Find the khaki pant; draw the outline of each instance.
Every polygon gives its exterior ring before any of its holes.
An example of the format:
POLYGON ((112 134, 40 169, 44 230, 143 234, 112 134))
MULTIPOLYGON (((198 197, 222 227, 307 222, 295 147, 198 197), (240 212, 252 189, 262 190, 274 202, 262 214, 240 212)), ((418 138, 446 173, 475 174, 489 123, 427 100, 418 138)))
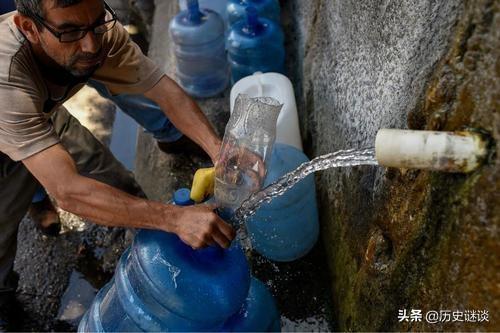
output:
MULTIPOLYGON (((18 226, 28 209, 38 184, 36 180, 21 162, 15 162, 0 152, 0 306, 3 298, 10 297, 17 287, 17 280, 14 276, 12 269, 16 251, 18 226)), ((141 189, 134 179, 133 174, 124 168, 121 163, 117 161, 108 149, 104 146, 64 108, 60 107, 52 117, 54 127, 63 145, 73 158, 80 174, 103 182, 134 195, 145 197, 141 189)))

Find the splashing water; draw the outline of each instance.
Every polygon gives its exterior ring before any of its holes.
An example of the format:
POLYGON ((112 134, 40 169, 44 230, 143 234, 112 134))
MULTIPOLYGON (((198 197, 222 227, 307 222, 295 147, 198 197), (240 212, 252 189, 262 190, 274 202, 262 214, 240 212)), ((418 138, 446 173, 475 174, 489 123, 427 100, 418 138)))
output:
POLYGON ((164 259, 159 250, 158 250, 152 259, 155 262, 157 262, 166 266, 167 266, 169 271, 172 275, 172 280, 174 284, 175 289, 177 289, 177 283, 176 279, 177 277, 181 272, 181 270, 177 267, 173 265, 166 260, 164 259))
POLYGON ((347 150, 343 150, 327 154, 317 157, 310 161, 302 164, 294 170, 286 174, 273 183, 269 185, 265 188, 259 191, 254 193, 242 203, 240 207, 236 210, 232 219, 236 225, 240 225, 255 213, 262 204, 269 202, 274 198, 283 194, 289 189, 310 174, 319 171, 332 168, 343 167, 349 167, 363 165, 378 165, 375 156, 375 148, 366 148, 368 149, 357 150, 353 149, 347 150))

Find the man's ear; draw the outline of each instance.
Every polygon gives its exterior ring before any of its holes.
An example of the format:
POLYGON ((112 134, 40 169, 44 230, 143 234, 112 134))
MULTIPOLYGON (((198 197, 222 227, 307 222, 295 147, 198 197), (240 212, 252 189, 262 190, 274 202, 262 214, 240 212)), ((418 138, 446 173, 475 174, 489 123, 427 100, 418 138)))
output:
POLYGON ((18 28, 24 35, 32 44, 38 44, 39 42, 39 32, 33 20, 30 18, 20 14, 15 14, 13 20, 14 18, 14 22, 18 28))

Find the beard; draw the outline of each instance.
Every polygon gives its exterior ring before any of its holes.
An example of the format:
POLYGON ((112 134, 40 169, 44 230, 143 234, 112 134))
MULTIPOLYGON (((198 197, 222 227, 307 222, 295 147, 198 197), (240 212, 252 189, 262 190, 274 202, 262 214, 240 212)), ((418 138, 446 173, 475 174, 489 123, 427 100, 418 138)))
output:
POLYGON ((95 53, 84 52, 80 52, 73 55, 65 62, 58 60, 58 56, 44 43, 41 43, 41 46, 45 54, 49 59, 53 67, 59 68, 63 70, 72 76, 76 78, 80 78, 89 77, 101 66, 104 60, 106 52, 102 46, 99 51, 95 53), (83 60, 83 64, 81 63, 83 60))
POLYGON ((104 59, 104 53, 102 47, 99 52, 93 53, 78 53, 72 56, 66 64, 61 66, 72 75, 76 77, 86 77, 90 76, 101 66, 104 59), (77 66, 83 62, 84 62, 83 66, 77 66), (84 64, 87 63, 87 65, 84 64))

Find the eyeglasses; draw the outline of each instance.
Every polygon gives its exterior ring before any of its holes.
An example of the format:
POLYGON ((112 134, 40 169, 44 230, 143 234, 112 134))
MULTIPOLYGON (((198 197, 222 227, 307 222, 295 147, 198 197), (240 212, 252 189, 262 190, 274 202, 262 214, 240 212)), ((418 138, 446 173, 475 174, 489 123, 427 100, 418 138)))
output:
POLYGON ((61 43, 69 43, 77 41, 83 39, 90 30, 96 35, 101 35, 114 28, 117 18, 115 11, 104 1, 105 15, 104 22, 98 22, 87 28, 70 30, 71 31, 59 32, 52 27, 47 24, 43 18, 35 13, 34 12, 32 16, 36 21, 42 25, 57 38, 58 38, 61 43))

